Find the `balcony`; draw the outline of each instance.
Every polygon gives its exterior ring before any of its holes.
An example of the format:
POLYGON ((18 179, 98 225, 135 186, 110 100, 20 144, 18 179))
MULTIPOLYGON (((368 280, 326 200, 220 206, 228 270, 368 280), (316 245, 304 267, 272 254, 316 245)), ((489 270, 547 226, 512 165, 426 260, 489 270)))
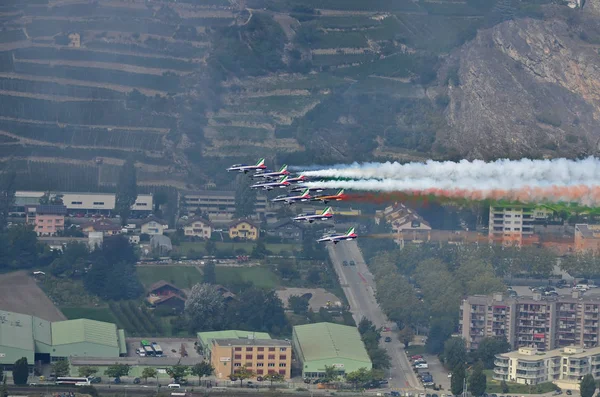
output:
POLYGON ((498 367, 508 367, 509 365, 509 360, 507 359, 495 359, 494 361, 494 365, 498 367))
POLYGON ((495 368, 494 370, 494 374, 503 375, 508 375, 509 372, 507 368, 495 368))

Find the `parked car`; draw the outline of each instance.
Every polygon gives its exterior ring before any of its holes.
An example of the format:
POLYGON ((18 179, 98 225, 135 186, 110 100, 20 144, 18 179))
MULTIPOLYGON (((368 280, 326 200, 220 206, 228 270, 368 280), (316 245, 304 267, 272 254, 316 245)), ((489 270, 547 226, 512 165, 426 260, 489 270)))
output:
POLYGON ((136 377, 133 382, 135 384, 140 384, 141 382, 140 378, 136 377))
POLYGON ((421 359, 424 357, 421 355, 413 355, 412 357, 411 355, 411 360, 414 360, 421 359))
POLYGON ((428 364, 426 363, 420 363, 415 365, 415 368, 420 369, 428 369, 428 364))
POLYGON ((343 260, 345 261, 343 261, 343 266, 348 266, 348 261, 343 260))
POLYGON ((567 390, 566 393, 566 394, 570 396, 571 394, 572 396, 572 391, 571 390, 567 390))
POLYGON ((352 260, 349 262, 350 266, 355 266, 355 262, 352 260))
POLYGON ((392 338, 391 337, 387 337, 383 340, 385 340, 385 342, 391 342, 392 340, 392 338))

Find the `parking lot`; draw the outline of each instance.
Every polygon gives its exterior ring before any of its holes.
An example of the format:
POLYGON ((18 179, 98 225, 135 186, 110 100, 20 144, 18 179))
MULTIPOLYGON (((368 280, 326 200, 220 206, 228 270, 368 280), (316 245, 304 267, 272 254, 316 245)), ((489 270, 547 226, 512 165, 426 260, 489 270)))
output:
MULTIPOLYGON (((451 378, 448 377, 449 372, 445 369, 440 361, 437 356, 428 354, 422 354, 423 359, 426 361, 428 368, 417 369, 417 374, 419 379, 423 384, 423 377, 427 374, 431 375, 431 380, 430 382, 440 387, 439 392, 449 391, 450 389, 451 378)), ((411 358, 411 366, 415 363, 411 358)))
POLYGON ((202 356, 197 353, 195 346, 196 339, 172 338, 154 338, 151 337, 147 338, 127 338, 128 357, 139 357, 136 353, 136 349, 140 348, 140 341, 144 339, 150 342, 155 342, 159 344, 162 349, 164 356, 171 358, 178 358, 185 357, 195 359, 202 359, 202 356), (182 348, 184 353, 182 356, 182 348))
MULTIPOLYGON (((532 297, 533 293, 528 286, 512 286, 513 290, 517 293, 518 296, 523 297, 532 297)), ((571 296, 573 291, 571 287, 565 288, 555 288, 556 292, 561 296, 571 296)), ((596 297, 600 298, 600 288, 592 288, 584 293, 584 296, 589 297, 596 297)))

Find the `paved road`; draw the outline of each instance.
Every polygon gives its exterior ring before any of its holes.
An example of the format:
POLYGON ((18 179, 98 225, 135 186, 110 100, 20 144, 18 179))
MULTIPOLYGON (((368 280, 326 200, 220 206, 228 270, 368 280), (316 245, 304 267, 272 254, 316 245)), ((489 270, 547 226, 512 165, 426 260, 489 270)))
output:
MULTIPOLYGON (((340 282, 348 301, 354 318, 357 323, 364 317, 368 318, 378 327, 388 326, 391 324, 380 308, 375 298, 375 284, 373 278, 355 241, 343 241, 336 245, 332 244, 328 246, 330 258, 338 275, 340 282), (343 261, 354 261, 356 266, 343 266, 343 261)), ((388 352, 392 359, 392 367, 389 373, 390 388, 422 388, 412 370, 402 345, 395 335, 390 334, 392 342, 386 343, 382 341, 382 345, 388 352)))

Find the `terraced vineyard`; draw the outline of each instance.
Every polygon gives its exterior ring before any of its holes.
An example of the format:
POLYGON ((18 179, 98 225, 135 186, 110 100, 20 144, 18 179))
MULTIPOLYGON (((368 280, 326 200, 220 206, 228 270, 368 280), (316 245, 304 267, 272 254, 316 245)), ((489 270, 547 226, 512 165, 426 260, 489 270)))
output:
POLYGON ((377 157, 414 158, 434 156, 436 131, 446 127, 443 122, 444 101, 431 100, 426 93, 443 58, 493 20, 495 0, 437 1, 415 0, 247 0, 247 10, 225 0, 145 1, 7 0, 0 5, 0 19, 4 29, 0 33, 0 159, 10 158, 20 167, 20 188, 93 190, 115 184, 119 165, 131 155, 136 159, 140 183, 180 185, 221 181, 214 177, 224 164, 265 156, 278 162, 359 160, 377 157))

